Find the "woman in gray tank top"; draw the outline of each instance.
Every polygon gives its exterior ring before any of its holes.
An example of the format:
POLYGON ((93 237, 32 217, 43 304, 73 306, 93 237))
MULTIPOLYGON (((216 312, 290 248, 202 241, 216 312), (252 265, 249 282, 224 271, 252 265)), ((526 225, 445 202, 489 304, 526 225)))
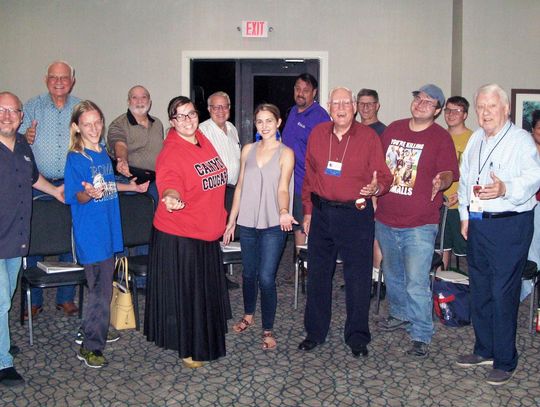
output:
POLYGON ((282 144, 278 129, 281 123, 279 108, 270 104, 262 104, 257 107, 254 114, 257 131, 256 142, 243 147, 241 158, 241 169, 228 222, 224 236, 224 243, 228 244, 234 237, 235 228, 238 223, 242 249, 244 316, 233 326, 233 330, 238 333, 243 332, 252 325, 259 287, 261 294, 262 346, 264 350, 275 349, 277 344, 273 334, 273 327, 277 303, 277 294, 275 277, 288 231, 292 231, 292 224, 297 222, 290 213, 292 209, 293 187, 292 177, 294 165, 294 154, 291 149, 282 144))

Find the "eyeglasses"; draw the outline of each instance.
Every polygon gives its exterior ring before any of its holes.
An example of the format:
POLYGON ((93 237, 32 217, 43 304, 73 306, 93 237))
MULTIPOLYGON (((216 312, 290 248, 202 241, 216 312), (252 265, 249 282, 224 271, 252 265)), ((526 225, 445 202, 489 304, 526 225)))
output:
POLYGON ((454 115, 459 114, 464 112, 464 109, 460 108, 457 109, 445 108, 444 111, 445 114, 450 115, 454 115))
POLYGON ((2 107, 0 107, 0 114, 4 114, 8 115, 13 116, 20 114, 22 111, 21 109, 17 109, 2 107))
POLYGON ((358 102, 358 107, 361 109, 366 108, 370 109, 374 108, 377 103, 378 102, 358 102))
POLYGON ((344 108, 348 108, 352 106, 353 102, 352 100, 348 99, 344 100, 334 100, 330 101, 330 104, 332 108, 339 108, 341 104, 344 108))
POLYGON ((191 111, 186 114, 182 114, 178 113, 174 116, 172 118, 178 120, 176 121, 182 122, 186 121, 188 118, 191 119, 198 117, 198 112, 196 111, 191 111))
POLYGON ((49 81, 56 82, 68 82, 72 79, 71 78, 70 76, 58 76, 51 75, 47 76, 47 78, 49 81))
POLYGON ((230 105, 209 105, 210 109, 215 112, 218 111, 222 110, 223 111, 229 111, 230 107, 230 105))
POLYGON ((438 102, 434 102, 430 100, 421 98, 421 97, 417 95, 418 96, 414 96, 413 100, 415 104, 420 105, 424 104, 425 105, 429 107, 435 108, 438 106, 438 102))

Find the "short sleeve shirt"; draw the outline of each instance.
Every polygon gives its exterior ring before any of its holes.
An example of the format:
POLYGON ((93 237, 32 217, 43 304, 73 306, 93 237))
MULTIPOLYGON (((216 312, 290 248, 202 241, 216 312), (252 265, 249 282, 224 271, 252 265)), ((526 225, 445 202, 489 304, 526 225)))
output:
POLYGON ((0 143, 0 245, 0 258, 4 259, 23 256, 27 255, 30 235, 30 226, 32 202, 32 185, 38 180, 39 174, 32 151, 23 135, 17 134, 13 152, 2 143, 0 143))

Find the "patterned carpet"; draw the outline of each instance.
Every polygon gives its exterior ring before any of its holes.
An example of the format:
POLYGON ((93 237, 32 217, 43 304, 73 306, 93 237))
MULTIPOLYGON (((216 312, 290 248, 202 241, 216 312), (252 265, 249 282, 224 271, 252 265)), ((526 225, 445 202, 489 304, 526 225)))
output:
MULTIPOLYGON (((496 388, 483 382, 489 369, 482 367, 466 369, 457 367, 454 362, 458 354, 471 351, 473 342, 472 327, 448 328, 438 323, 428 359, 418 361, 410 359, 402 352, 410 346, 404 330, 385 334, 377 329, 375 321, 386 315, 386 304, 383 300, 380 316, 375 315, 373 301, 371 320, 373 340, 369 347, 370 353, 367 358, 354 359, 342 338, 344 319, 344 292, 339 288, 343 281, 339 267, 336 273, 331 331, 326 343, 309 353, 298 351, 296 346, 303 338, 303 306, 306 298, 301 294, 299 310, 293 310, 294 285, 285 282, 292 272, 292 249, 290 241, 280 265, 278 277, 278 309, 275 328, 278 345, 275 351, 263 352, 261 347, 259 314, 257 310, 255 325, 243 334, 235 334, 231 329, 227 337, 227 357, 195 370, 184 368, 174 351, 165 351, 147 342, 142 334, 134 330, 122 332, 120 340, 107 346, 105 353, 110 365, 101 369, 89 369, 75 357, 78 346, 73 341, 79 322, 77 318, 69 318, 54 309, 54 289, 45 290, 45 310, 34 322, 35 346, 29 347, 27 329, 18 323, 20 293, 16 292, 10 317, 12 342, 21 348, 21 353, 14 358, 16 367, 26 380, 26 385, 12 389, 0 387, 1 404, 7 406, 322 406, 539 406, 540 402, 540 335, 530 335, 526 329, 528 300, 520 307, 518 334, 519 367, 512 381, 506 385, 496 388)), ((234 319, 243 315, 241 290, 230 291, 234 319)), ((240 267, 236 265, 234 279, 240 283, 240 267)))

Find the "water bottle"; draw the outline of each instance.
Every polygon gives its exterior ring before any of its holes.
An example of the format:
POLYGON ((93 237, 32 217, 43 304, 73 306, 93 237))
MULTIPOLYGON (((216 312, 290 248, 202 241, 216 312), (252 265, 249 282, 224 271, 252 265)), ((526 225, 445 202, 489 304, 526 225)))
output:
MULTIPOLYGON (((452 313, 447 303, 440 301, 439 301, 439 305, 443 319, 446 321, 448 321, 452 319, 452 313)), ((439 300, 443 300, 445 299, 444 295, 440 292, 438 295, 439 300)))

